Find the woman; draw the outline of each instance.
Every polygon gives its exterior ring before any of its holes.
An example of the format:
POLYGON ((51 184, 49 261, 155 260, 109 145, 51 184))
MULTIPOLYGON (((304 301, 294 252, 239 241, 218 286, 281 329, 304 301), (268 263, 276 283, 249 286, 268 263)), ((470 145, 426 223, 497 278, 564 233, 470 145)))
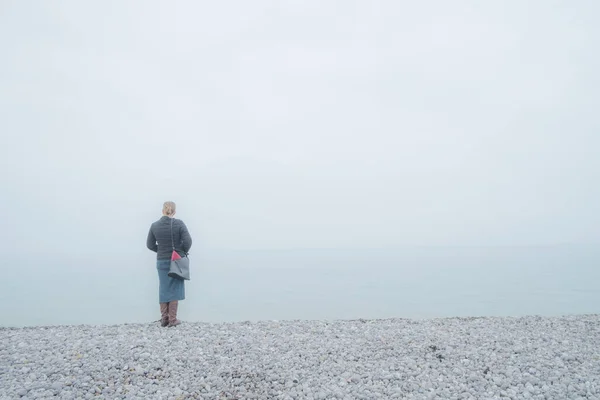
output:
POLYGON ((187 255, 193 242, 184 222, 174 218, 176 211, 176 206, 174 202, 168 201, 164 203, 162 211, 162 217, 151 225, 147 239, 147 248, 157 253, 157 267, 159 279, 159 298, 161 317, 161 326, 175 327, 181 323, 177 318, 178 301, 185 300, 185 293, 184 280, 168 277, 173 249, 181 256, 187 255))

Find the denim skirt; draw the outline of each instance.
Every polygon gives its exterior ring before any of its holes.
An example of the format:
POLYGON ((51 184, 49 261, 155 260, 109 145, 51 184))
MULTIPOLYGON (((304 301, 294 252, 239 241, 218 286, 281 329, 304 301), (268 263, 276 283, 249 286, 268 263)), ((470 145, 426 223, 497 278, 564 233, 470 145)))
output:
POLYGON ((184 280, 169 277, 168 273, 170 269, 170 260, 157 260, 157 268, 159 280, 159 303, 165 303, 173 301, 185 300, 185 291, 184 280))

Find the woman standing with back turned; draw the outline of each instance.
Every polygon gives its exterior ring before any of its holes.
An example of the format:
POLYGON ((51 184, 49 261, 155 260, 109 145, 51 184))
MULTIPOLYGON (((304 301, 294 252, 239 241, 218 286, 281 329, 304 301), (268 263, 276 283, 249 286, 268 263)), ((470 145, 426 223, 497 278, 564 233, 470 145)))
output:
POLYGON ((169 277, 168 274, 170 268, 171 258, 173 247, 180 256, 183 256, 189 252, 192 244, 192 240, 186 226, 183 221, 174 218, 176 211, 176 206, 174 202, 168 201, 164 203, 162 212, 163 216, 151 225, 147 239, 147 248, 157 253, 157 266, 159 281, 159 298, 161 317, 161 326, 167 326, 171 327, 179 325, 181 321, 177 319, 178 301, 185 299, 185 293, 184 280, 169 277))

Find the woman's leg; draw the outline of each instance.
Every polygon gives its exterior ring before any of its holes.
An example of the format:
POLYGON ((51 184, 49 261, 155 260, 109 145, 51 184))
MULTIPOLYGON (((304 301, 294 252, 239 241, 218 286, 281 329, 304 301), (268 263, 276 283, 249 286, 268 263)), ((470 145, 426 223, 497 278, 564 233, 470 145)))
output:
POLYGON ((169 323, 169 303, 160 303, 161 319, 161 326, 164 327, 168 325, 169 323))
POLYGON ((157 269, 159 281, 159 288, 158 298, 160 306, 161 318, 161 326, 164 327, 168 325, 168 307, 170 298, 169 293, 168 287, 170 280, 168 273, 169 263, 164 260, 157 260, 157 269))
POLYGON ((168 303, 168 323, 169 327, 173 327, 178 325, 182 322, 181 321, 177 319, 178 301, 172 301, 168 303))

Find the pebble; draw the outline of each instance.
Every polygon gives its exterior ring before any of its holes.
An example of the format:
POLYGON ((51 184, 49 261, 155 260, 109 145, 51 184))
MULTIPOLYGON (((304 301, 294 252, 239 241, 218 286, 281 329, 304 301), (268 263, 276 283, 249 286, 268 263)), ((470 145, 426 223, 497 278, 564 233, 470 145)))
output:
POLYGON ((420 320, 395 319, 346 321, 268 321, 214 324, 204 323, 185 323, 175 328, 162 328, 153 323, 112 326, 63 326, 48 328, 0 329, 0 363, 2 375, 0 382, 0 399, 31 399, 53 397, 68 399, 119 398, 171 398, 322 399, 497 399, 502 398, 525 399, 558 398, 562 399, 597 398, 600 386, 600 315, 582 315, 561 317, 477 318, 455 318, 420 320))

